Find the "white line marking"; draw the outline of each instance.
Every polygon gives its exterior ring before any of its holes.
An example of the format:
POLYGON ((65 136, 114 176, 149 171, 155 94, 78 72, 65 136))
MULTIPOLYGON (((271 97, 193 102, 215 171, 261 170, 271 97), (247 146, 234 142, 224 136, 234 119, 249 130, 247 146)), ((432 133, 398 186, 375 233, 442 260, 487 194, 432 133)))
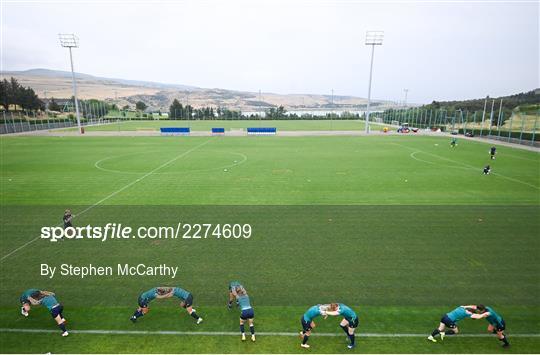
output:
MULTIPOLYGON (((419 152, 436 157, 437 158, 448 161, 454 163, 463 165, 471 169, 481 171, 483 170, 465 163, 447 158, 431 153, 414 148, 406 146, 401 144, 395 143, 389 143, 392 144, 396 145, 409 149, 417 151, 415 153, 419 152)), ((535 189, 540 190, 540 187, 531 184, 524 181, 503 175, 499 173, 491 172, 492 175, 495 175, 508 180, 526 185, 535 189)))
MULTIPOLYGON (((209 150, 210 152, 225 153, 238 156, 243 160, 238 161, 235 163, 216 167, 212 168, 202 169, 195 169, 183 171, 175 172, 154 172, 155 175, 161 174, 159 175, 181 174, 197 172, 217 171, 219 170, 231 168, 242 164, 248 160, 248 158, 245 154, 236 152, 220 151, 213 151, 209 150)), ((124 174, 139 175, 146 174, 143 172, 134 172, 118 170, 110 169, 102 167, 101 163, 111 159, 118 158, 140 154, 139 152, 135 153, 130 153, 126 154, 109 156, 101 159, 95 162, 94 167, 105 172, 120 174, 124 174)), ((160 153, 163 151, 148 151, 144 153, 160 153)))
MULTIPOLYGON (((79 334, 118 335, 173 335, 196 336, 240 336, 239 332, 229 332, 189 331, 155 331, 133 330, 69 330, 70 333, 79 334)), ((357 333, 357 337, 417 337, 426 338, 430 334, 408 333, 357 333)), ((60 330, 46 329, 29 329, 7 328, 0 328, 0 333, 60 333, 60 330)), ((257 332, 256 335, 265 336, 275 336, 298 337, 300 332, 257 332)), ((313 336, 330 337, 346 337, 341 333, 319 333, 313 332, 313 336)), ((455 337, 496 337, 492 334, 464 334, 460 333, 455 337)), ((528 338, 532 337, 536 338, 540 336, 538 333, 534 334, 508 334, 509 338, 516 337, 528 338)))
MULTIPOLYGON (((78 212, 75 216, 83 214, 125 190, 161 169, 169 165, 179 159, 189 154, 195 150, 210 142, 213 139, 209 139, 198 145, 173 158, 154 169, 140 177, 134 180, 118 190, 112 193, 80 212, 78 212)), ((0 261, 2 261, 13 254, 39 239, 39 236, 38 236, 0 258, 0 261)))

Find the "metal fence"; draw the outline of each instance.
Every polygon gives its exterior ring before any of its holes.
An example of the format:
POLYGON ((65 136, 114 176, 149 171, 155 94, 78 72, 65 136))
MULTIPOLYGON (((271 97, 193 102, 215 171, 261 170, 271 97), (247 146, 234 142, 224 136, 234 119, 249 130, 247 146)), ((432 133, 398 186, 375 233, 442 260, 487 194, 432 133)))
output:
POLYGON ((373 113, 372 115, 377 121, 385 124, 402 126, 407 125, 412 128, 432 130, 439 130, 463 135, 500 140, 513 143, 536 146, 540 146, 540 135, 538 134, 540 110, 523 112, 515 111, 507 118, 502 110, 497 114, 481 111, 463 111, 429 110, 418 108, 406 108, 373 113))
MULTIPOLYGON (((6 134, 45 130, 64 128, 77 127, 77 122, 75 118, 64 117, 60 118, 51 116, 19 112, 3 112, 0 121, 0 134, 6 134)), ((90 119, 85 119, 81 120, 81 125, 86 126, 111 123, 116 122, 117 118, 94 118, 90 119)))

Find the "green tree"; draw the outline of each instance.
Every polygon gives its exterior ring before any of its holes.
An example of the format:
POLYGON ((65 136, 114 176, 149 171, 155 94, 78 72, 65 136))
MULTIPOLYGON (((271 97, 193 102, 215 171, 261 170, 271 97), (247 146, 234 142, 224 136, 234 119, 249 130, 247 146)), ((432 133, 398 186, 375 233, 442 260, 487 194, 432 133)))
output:
POLYGON ((172 119, 178 119, 182 117, 183 111, 184 109, 181 103, 176 99, 175 98, 169 108, 169 118, 172 119))
POLYGON ((51 98, 51 101, 49 102, 48 109, 51 111, 61 111, 61 109, 60 105, 56 102, 54 98, 51 98))
POLYGON ((136 108, 136 110, 142 111, 146 110, 148 106, 143 102, 142 101, 138 101, 135 106, 136 108))

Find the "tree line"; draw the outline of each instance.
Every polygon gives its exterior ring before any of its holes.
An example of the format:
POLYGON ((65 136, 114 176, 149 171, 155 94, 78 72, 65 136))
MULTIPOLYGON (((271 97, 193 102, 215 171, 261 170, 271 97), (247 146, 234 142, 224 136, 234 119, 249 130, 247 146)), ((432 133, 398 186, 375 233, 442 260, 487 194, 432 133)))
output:
POLYGON ((44 103, 38 97, 32 88, 28 87, 23 87, 15 78, 11 77, 10 80, 4 78, 0 83, 0 103, 3 107, 4 111, 8 112, 12 105, 15 111, 19 110, 37 110, 44 109, 44 103))

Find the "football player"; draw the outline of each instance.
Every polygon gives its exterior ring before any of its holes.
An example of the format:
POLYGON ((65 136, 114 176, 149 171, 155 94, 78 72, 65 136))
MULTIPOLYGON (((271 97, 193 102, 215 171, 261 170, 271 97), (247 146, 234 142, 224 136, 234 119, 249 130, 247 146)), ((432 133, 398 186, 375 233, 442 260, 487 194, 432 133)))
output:
POLYGON ((62 331, 61 335, 65 337, 69 335, 65 325, 66 321, 62 314, 63 310, 63 306, 56 300, 54 292, 47 291, 33 290, 34 292, 27 296, 27 300, 33 305, 42 305, 46 307, 50 312, 52 317, 56 322, 58 326, 62 331))
POLYGON ((304 314, 301 318, 302 330, 299 335, 302 339, 301 347, 306 348, 311 347, 307 343, 311 334, 312 329, 316 326, 313 320, 315 318, 322 315, 326 318, 327 316, 326 311, 335 311, 337 309, 328 304, 318 304, 309 308, 304 314))
POLYGON ((199 317, 196 312, 192 305, 193 305, 193 295, 189 292, 179 287, 175 287, 174 286, 172 295, 173 295, 181 300, 181 304, 180 302, 181 307, 185 308, 189 315, 195 319, 198 325, 199 324, 203 321, 203 318, 199 317))
POLYGON ((434 330, 428 337, 428 341, 437 342, 434 336, 440 335, 442 341, 445 335, 452 335, 456 334, 460 331, 457 326, 457 322, 461 321, 462 319, 469 318, 473 315, 471 307, 465 306, 459 306, 450 312, 445 314, 440 321, 439 327, 434 330), (445 332, 446 328, 450 329, 445 332))
POLYGON ((339 326, 342 328, 349 338, 350 342, 347 348, 351 349, 355 347, 355 330, 358 326, 359 322, 356 313, 349 307, 342 303, 337 304, 331 304, 329 309, 336 309, 335 311, 329 310, 325 314, 335 316, 339 315, 344 316, 339 326))
POLYGON ((480 304, 481 305, 477 305, 467 306, 476 311, 477 312, 470 317, 476 319, 481 319, 485 318, 489 324, 487 330, 491 333, 496 334, 503 347, 509 347, 510 345, 504 332, 506 326, 504 319, 491 308, 480 304))

